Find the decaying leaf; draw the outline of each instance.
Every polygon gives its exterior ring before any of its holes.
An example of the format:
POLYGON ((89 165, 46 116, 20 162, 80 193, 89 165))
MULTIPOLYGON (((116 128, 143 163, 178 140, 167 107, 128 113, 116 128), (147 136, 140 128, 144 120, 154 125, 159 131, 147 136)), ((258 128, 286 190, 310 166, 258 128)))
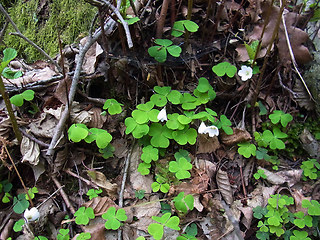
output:
POLYGON ((244 169, 243 174, 243 175, 245 186, 248 186, 249 182, 249 180, 252 175, 254 164, 254 160, 252 159, 249 161, 248 161, 244 169))
POLYGON ((223 197, 227 204, 232 204, 233 200, 233 195, 227 172, 223 171, 224 170, 219 169, 217 173, 216 178, 217 185, 223 197))
POLYGON ((234 145, 238 143, 246 141, 250 141, 251 140, 251 136, 249 132, 243 129, 237 128, 233 128, 233 133, 232 135, 228 135, 223 132, 221 134, 221 139, 223 143, 224 144, 230 146, 230 145, 234 145))
POLYGON ((307 151, 311 158, 315 158, 318 160, 320 160, 320 145, 319 143, 311 133, 306 129, 305 128, 299 136, 300 140, 302 143, 302 147, 307 151))
POLYGON ((302 176, 303 170, 301 169, 294 169, 292 170, 281 171, 277 172, 277 175, 285 179, 285 181, 290 188, 300 181, 302 176))
POLYGON ((96 107, 92 107, 89 112, 91 116, 91 119, 88 125, 88 127, 93 128, 102 128, 102 127, 105 122, 107 118, 106 116, 102 116, 101 113, 102 112, 101 108, 96 107))
POLYGON ((314 103, 311 99, 304 86, 300 79, 296 79, 293 89, 294 93, 295 92, 294 96, 295 102, 296 100, 299 105, 299 106, 306 109, 307 110, 311 110, 315 108, 315 104, 314 103))
POLYGON ((271 172, 268 170, 259 166, 258 169, 259 169, 263 170, 265 175, 267 176, 266 180, 272 184, 279 185, 280 185, 286 182, 286 180, 282 177, 280 176, 276 173, 271 172))
POLYGON ((0 123, 0 136, 4 138, 5 139, 7 139, 11 130, 10 131, 11 127, 11 122, 9 118, 9 117, 7 118, 1 118, 0 123))
POLYGON ((23 136, 20 147, 21 154, 23 155, 22 160, 22 162, 27 162, 31 164, 32 165, 37 165, 39 162, 40 153, 40 149, 39 145, 35 142, 24 136, 23 136))
POLYGON ((118 188, 117 184, 112 183, 108 180, 107 180, 105 175, 102 173, 98 171, 92 170, 88 170, 87 173, 89 176, 92 182, 94 183, 100 187, 104 190, 105 190, 107 194, 111 197, 116 197, 117 195, 117 188, 118 188))
POLYGON ((216 151, 220 146, 220 145, 219 141, 217 137, 213 137, 213 138, 207 136, 203 134, 199 134, 198 136, 199 146, 197 152, 197 154, 202 153, 211 153, 216 151))
POLYGON ((102 197, 98 196, 98 197, 93 198, 89 201, 84 203, 83 206, 87 207, 86 208, 90 207, 93 209, 96 216, 100 216, 107 211, 108 208, 113 207, 117 207, 113 200, 108 197, 102 197))

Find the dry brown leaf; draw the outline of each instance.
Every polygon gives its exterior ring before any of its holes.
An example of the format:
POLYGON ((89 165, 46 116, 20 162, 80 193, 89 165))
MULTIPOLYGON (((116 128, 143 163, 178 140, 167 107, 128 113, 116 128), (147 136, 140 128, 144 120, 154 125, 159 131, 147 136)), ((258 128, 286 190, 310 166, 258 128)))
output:
POLYGON ((320 145, 319 143, 311 133, 306 129, 305 128, 299 136, 300 139, 302 143, 302 146, 307 152, 310 156, 310 157, 320 160, 320 145))
POLYGON ((37 165, 39 162, 40 158, 40 149, 39 145, 35 142, 31 140, 25 136, 23 136, 20 147, 21 154, 23 155, 22 160, 22 162, 27 162, 32 165, 37 165))
POLYGON ((303 84, 300 79, 296 79, 295 84, 293 88, 294 93, 295 91, 294 97, 295 101, 297 101, 300 107, 304 108, 307 110, 311 110, 315 108, 315 103, 311 100, 309 95, 306 90, 303 84))
POLYGON ((96 107, 92 107, 89 112, 91 115, 91 121, 89 122, 88 127, 93 128, 102 128, 102 127, 105 122, 107 118, 106 116, 102 116, 101 113, 102 112, 101 108, 96 107))
POLYGON ((112 143, 113 147, 114 145, 115 150, 114 155, 118 158, 122 158, 126 156, 128 152, 127 141, 125 138, 117 138, 119 139, 115 139, 112 143))
POLYGON ((216 151, 220 146, 220 145, 219 141, 217 137, 213 137, 213 138, 207 136, 203 134, 199 134, 198 136, 199 146, 197 152, 197 154, 204 153, 211 153, 216 151))
POLYGON ((253 170, 254 164, 254 160, 252 159, 249 161, 248 161, 244 169, 243 174, 243 175, 245 186, 248 186, 249 182, 250 177, 251 178, 253 170))
POLYGON ((267 177, 266 180, 272 184, 279 185, 280 185, 286 182, 286 180, 282 177, 276 173, 271 172, 268 170, 259 166, 258 168, 260 171, 260 169, 264 171, 264 173, 267 177))
POLYGON ((300 181, 302 176, 303 170, 301 169, 295 169, 293 170, 281 171, 277 172, 277 175, 285 179, 285 182, 289 185, 287 186, 291 187, 300 181))
POLYGON ((102 197, 98 196, 83 204, 86 208, 90 207, 93 209, 96 216, 100 216, 106 212, 110 207, 116 207, 117 209, 117 205, 114 203, 115 202, 108 197, 102 197))
POLYGON ((54 93, 54 97, 60 101, 61 103, 66 104, 67 104, 68 100, 68 96, 71 84, 72 81, 70 77, 63 78, 65 79, 60 80, 56 88, 54 93))
POLYGON ((302 189, 292 189, 291 194, 294 199, 295 204, 296 208, 296 212, 301 211, 305 213, 306 215, 307 213, 307 208, 303 208, 302 205, 302 200, 309 200, 310 202, 311 198, 312 197, 305 197, 302 193, 302 189))
POLYGON ((243 129, 237 128, 233 128, 233 133, 232 135, 228 135, 223 132, 221 134, 221 139, 223 144, 230 146, 230 145, 234 145, 238 143, 246 141, 250 141, 251 140, 251 136, 249 132, 243 129))
POLYGON ((233 195, 227 172, 223 171, 224 170, 219 169, 216 176, 217 185, 223 197, 227 204, 232 204, 233 200, 233 195))
POLYGON ((9 117, 7 118, 1 118, 0 125, 0 136, 4 138, 5 139, 7 139, 9 136, 11 129, 11 122, 9 118, 9 117))
POLYGON ((87 173, 89 176, 92 182, 94 183, 100 187, 104 190, 105 190, 107 194, 111 197, 116 197, 117 195, 117 188, 118 188, 117 184, 112 183, 108 180, 107 180, 105 175, 102 173, 98 171, 92 170, 88 170, 87 173))

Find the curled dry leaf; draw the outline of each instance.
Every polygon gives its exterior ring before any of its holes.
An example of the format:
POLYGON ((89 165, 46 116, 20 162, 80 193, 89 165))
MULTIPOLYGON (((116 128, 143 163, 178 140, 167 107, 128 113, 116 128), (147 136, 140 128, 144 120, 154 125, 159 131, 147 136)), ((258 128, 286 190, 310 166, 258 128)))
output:
POLYGON ((21 154, 23 155, 22 160, 22 162, 27 162, 32 165, 37 165, 39 162, 40 158, 40 149, 39 145, 35 142, 31 140, 25 136, 23 136, 20 147, 21 154))
POLYGON ((254 164, 254 160, 252 159, 249 161, 248 161, 244 169, 243 174, 243 175, 245 186, 248 186, 249 182, 250 177, 251 178, 253 171, 254 164))
POLYGON ((295 170, 290 170, 277 172, 277 175, 285 179, 285 182, 289 185, 287 186, 291 187, 300 181, 302 176, 303 170, 301 169, 293 169, 295 170))
POLYGON ((280 185, 286 182, 286 179, 276 173, 271 172, 268 170, 264 168, 260 167, 257 168, 262 170, 263 170, 265 175, 267 176, 266 180, 272 184, 279 185, 280 185))
POLYGON ((112 183, 108 180, 107 180, 105 175, 101 172, 93 170, 88 170, 87 173, 91 179, 91 181, 97 185, 104 190, 105 190, 108 195, 112 198, 116 198, 117 194, 117 188, 118 188, 117 184, 112 183))
POLYGON ((243 129, 237 128, 233 128, 233 133, 232 135, 228 135, 223 132, 221 134, 221 139, 223 144, 230 146, 230 145, 234 145, 238 143, 246 141, 250 141, 252 139, 251 136, 249 132, 243 129))
POLYGON ((299 104, 299 106, 306 109, 307 110, 311 110, 315 108, 315 104, 314 103, 311 99, 304 86, 300 79, 296 79, 293 89, 293 90, 295 93, 294 97, 295 101, 299 104))
POLYGON ((11 129, 10 131, 11 127, 11 122, 9 118, 1 118, 0 123, 0 136, 4 138, 5 139, 7 139, 9 136, 11 129))
POLYGON ((216 178, 217 185, 223 197, 227 204, 232 204, 233 200, 233 195, 227 172, 223 171, 224 170, 219 169, 217 173, 216 178))
POLYGON ((96 107, 92 107, 89 112, 91 116, 91 119, 88 125, 88 127, 93 128, 102 128, 102 127, 105 122, 107 118, 106 116, 102 116, 101 113, 102 112, 101 108, 96 107))
POLYGON ((294 199, 294 201, 296 208, 296 212, 301 211, 305 213, 306 214, 308 209, 307 208, 303 208, 302 205, 302 200, 309 200, 310 202, 311 198, 312 197, 305 197, 302 193, 302 189, 292 189, 291 194, 294 199))

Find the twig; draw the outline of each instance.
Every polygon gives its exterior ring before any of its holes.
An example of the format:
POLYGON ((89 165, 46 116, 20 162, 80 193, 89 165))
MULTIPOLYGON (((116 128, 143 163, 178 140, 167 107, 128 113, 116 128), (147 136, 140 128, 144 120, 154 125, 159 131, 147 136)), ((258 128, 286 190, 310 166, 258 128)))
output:
MULTIPOLYGON (((126 180, 127 178, 128 170, 130 162, 132 152, 135 145, 135 139, 132 144, 132 146, 126 157, 125 162, 123 173, 123 176, 120 190, 119 194, 118 205, 121 209, 123 206, 123 200, 126 180)), ((120 229, 118 229, 118 240, 121 240, 122 238, 122 230, 120 229)))
POLYGON ((284 29, 286 39, 292 63, 296 72, 297 73, 305 88, 312 101, 315 102, 314 98, 313 98, 311 93, 308 88, 300 72, 297 67, 297 65, 293 52, 290 41, 286 25, 284 17, 284 13, 282 11, 281 18, 282 18, 282 22, 284 29))
POLYGON ((49 146, 49 144, 43 142, 33 136, 26 132, 23 128, 19 128, 19 129, 22 133, 22 134, 31 140, 35 142, 41 146, 48 148, 49 146))
POLYGON ((39 208, 50 199, 59 191, 65 186, 62 186, 55 191, 46 199, 40 204, 36 207, 38 209, 39 208))
POLYGON ((79 175, 76 174, 69 169, 65 169, 64 171, 70 175, 77 178, 81 180, 89 186, 91 186, 97 189, 99 188, 96 184, 84 178, 79 175))
POLYGON ((60 183, 55 176, 53 176, 51 177, 53 181, 59 190, 61 195, 63 199, 66 204, 66 205, 70 210, 72 214, 76 214, 74 213, 76 212, 74 208, 71 204, 69 200, 67 195, 63 189, 62 185, 60 183))
POLYGON ((10 34, 15 35, 23 39, 28 42, 28 43, 34 47, 42 54, 53 64, 55 65, 60 73, 62 72, 62 70, 58 64, 43 50, 33 42, 22 34, 19 30, 18 28, 9 15, 3 7, 1 3, 0 4, 0 11, 4 14, 6 18, 11 24, 15 30, 16 32, 10 34))
MULTIPOLYGON (((53 156, 54 152, 54 149, 60 137, 65 125, 65 123, 69 115, 70 107, 68 106, 71 106, 74 98, 80 76, 81 71, 84 58, 86 53, 93 44, 99 38, 102 33, 101 29, 95 33, 91 38, 89 35, 89 38, 87 42, 81 50, 80 48, 78 60, 70 89, 68 97, 69 101, 69 104, 67 104, 63 113, 62 114, 58 124, 56 128, 55 127, 55 132, 50 144, 50 145, 46 154, 48 156, 53 156)), ((107 29, 112 27, 116 23, 111 19, 105 26, 104 28, 107 29)))
POLYGON ((164 26, 167 13, 168 7, 170 0, 164 0, 162 4, 160 15, 157 26, 156 34, 156 38, 161 38, 162 36, 162 34, 164 26))

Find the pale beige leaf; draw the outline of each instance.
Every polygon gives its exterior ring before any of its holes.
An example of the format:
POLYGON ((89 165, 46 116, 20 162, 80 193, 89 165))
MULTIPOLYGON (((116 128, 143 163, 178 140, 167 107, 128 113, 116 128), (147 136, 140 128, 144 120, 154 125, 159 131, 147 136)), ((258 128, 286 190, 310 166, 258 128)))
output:
POLYGON ((112 183, 108 180, 107 180, 105 175, 102 173, 98 171, 92 170, 88 170, 87 173, 91 179, 91 181, 100 187, 107 192, 107 194, 111 197, 115 197, 117 194, 117 188, 118 188, 117 184, 112 183))
POLYGON ((199 146, 197 152, 197 154, 202 153, 211 153, 217 150, 220 146, 220 145, 219 141, 217 137, 210 137, 206 135, 202 134, 199 134, 198 136, 199 146))
POLYGON ((98 196, 83 204, 86 208, 90 207, 93 209, 96 216, 100 216, 106 212, 110 207, 114 207, 118 208, 117 206, 111 198, 104 196, 106 197, 102 197, 98 196))
POLYGON ((22 158, 22 162, 27 162, 32 165, 37 165, 39 162, 40 158, 40 149, 39 145, 35 142, 24 136, 23 136, 20 147, 20 150, 23 157, 22 158))
POLYGON ((259 169, 263 170, 265 175, 267 176, 266 180, 272 184, 279 185, 280 185, 286 182, 286 180, 282 177, 276 173, 274 173, 266 169, 259 166, 258 169, 259 169))

